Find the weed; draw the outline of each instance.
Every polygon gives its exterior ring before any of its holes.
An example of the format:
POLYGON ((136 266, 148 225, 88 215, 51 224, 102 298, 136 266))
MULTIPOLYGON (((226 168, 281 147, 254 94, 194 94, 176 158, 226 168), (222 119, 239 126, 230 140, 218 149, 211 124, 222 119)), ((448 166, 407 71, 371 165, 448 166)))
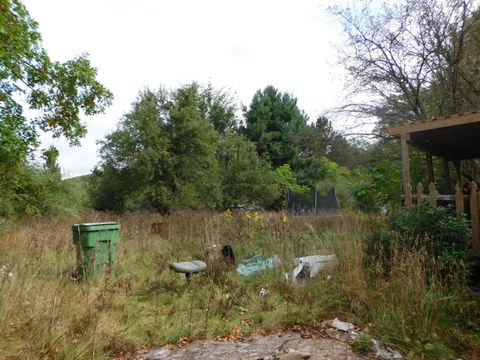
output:
MULTIPOLYGON (((371 232, 372 220, 369 216, 353 213, 333 217, 321 216, 290 217, 285 222, 278 213, 232 213, 227 216, 211 212, 185 211, 172 214, 167 220, 156 214, 139 212, 116 215, 104 213, 88 213, 76 218, 26 220, 0 235, 0 264, 13 273, 13 277, 0 276, 0 358, 51 358, 101 359, 124 355, 144 346, 157 346, 183 338, 194 339, 214 337, 232 332, 244 333, 278 329, 292 324, 312 324, 318 320, 340 317, 361 326, 368 325, 373 336, 413 357, 434 359, 457 355, 465 350, 477 351, 480 341, 476 329, 480 313, 477 302, 471 298, 462 281, 447 284, 430 269, 434 265, 423 251, 392 245, 388 277, 380 270, 376 259, 366 269, 363 259, 364 238, 371 232), (117 278, 81 283, 75 282, 68 277, 76 260, 70 229, 72 223, 118 220, 122 227, 118 251, 117 278), (168 262, 190 260, 202 255, 205 247, 218 243, 231 245, 238 261, 254 253, 264 256, 279 255, 283 261, 279 268, 244 278, 220 262, 211 264, 206 273, 193 276, 188 284, 183 276, 168 270, 168 262), (327 268, 304 287, 288 286, 283 279, 283 273, 292 270, 291 258, 315 254, 324 255, 336 253, 340 261, 337 266, 327 268), (159 235, 151 232, 151 223, 168 223, 168 234, 159 235), (269 292, 264 298, 259 296, 260 288, 268 288, 269 292)), ((459 268, 453 271, 459 274, 463 271, 459 268)))
POLYGON ((366 354, 374 350, 375 345, 372 338, 367 334, 362 334, 355 339, 352 345, 355 351, 357 351, 366 354))

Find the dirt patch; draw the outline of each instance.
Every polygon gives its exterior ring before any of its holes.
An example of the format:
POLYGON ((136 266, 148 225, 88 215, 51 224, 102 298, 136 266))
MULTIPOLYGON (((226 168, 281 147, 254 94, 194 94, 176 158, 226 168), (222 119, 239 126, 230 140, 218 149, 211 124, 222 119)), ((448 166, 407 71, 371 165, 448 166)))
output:
POLYGON ((206 360, 227 359, 232 360, 255 359, 275 359, 285 354, 290 350, 296 350, 305 353, 311 354, 310 359, 343 359, 348 360, 365 359, 367 358, 353 352, 350 346, 347 342, 341 340, 329 338, 314 337, 306 338, 299 333, 291 332, 275 334, 263 336, 257 336, 244 340, 238 340, 229 342, 217 341, 196 341, 184 346, 172 348, 164 347, 152 350, 146 354, 144 358, 148 360, 179 359, 199 359, 206 360))

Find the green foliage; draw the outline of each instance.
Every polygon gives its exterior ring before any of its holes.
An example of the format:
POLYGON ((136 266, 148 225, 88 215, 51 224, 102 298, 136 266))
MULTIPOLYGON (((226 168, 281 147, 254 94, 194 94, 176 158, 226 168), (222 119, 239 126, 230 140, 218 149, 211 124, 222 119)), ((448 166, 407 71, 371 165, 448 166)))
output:
POLYGON ((27 158, 38 145, 38 131, 50 132, 54 137, 64 136, 73 144, 78 144, 81 137, 85 135, 87 129, 80 119, 80 114, 91 115, 101 113, 111 103, 112 95, 105 87, 96 80, 96 73, 85 54, 62 63, 51 60, 42 45, 38 25, 29 15, 23 4, 18 0, 0 0, 0 185, 2 202, 0 216, 32 215, 54 212, 61 199, 49 200, 57 197, 60 192, 60 172, 57 164, 58 152, 54 147, 43 152, 48 172, 44 172, 27 162, 27 158), (22 110, 25 105, 30 109, 31 117, 27 118, 22 110))
POLYGON ((223 197, 223 206, 226 207, 242 205, 255 205, 263 207, 269 207, 279 195, 279 189, 275 175, 267 161, 259 157, 256 151, 255 145, 240 135, 229 133, 226 136, 224 141, 220 143, 218 153, 220 164, 222 177, 223 197))
POLYGON ((326 117, 320 116, 315 122, 300 129, 300 152, 307 156, 319 156, 317 157, 325 156, 330 153, 336 134, 330 121, 326 117))
POLYGON ((52 132, 54 136, 64 135, 75 144, 81 138, 87 130, 78 117, 81 111, 88 115, 100 113, 111 103, 112 94, 96 80, 96 70, 92 68, 88 59, 83 55, 63 63, 55 62, 50 59, 42 46, 38 25, 29 15, 23 4, 17 0, 1 0, 0 5, 0 41, 2 45, 0 55, 0 115, 10 123, 6 130, 3 126, 0 138, 8 138, 10 144, 22 144, 23 152, 36 145, 36 128, 52 132), (31 109, 35 110, 37 115, 29 121, 23 116, 21 103, 27 103, 31 109))
POLYGON ((170 104, 167 98, 168 94, 161 89, 157 94, 147 90, 140 94, 137 100, 132 106, 132 110, 123 117, 117 130, 110 134, 102 141, 101 156, 103 160, 102 169, 95 170, 91 180, 92 202, 95 208, 102 209, 122 210, 130 199, 140 198, 144 201, 149 201, 152 207, 158 206, 163 203, 169 203, 169 194, 165 188, 152 189, 150 185, 159 182, 172 184, 173 180, 168 174, 171 167, 171 158, 169 154, 164 121, 170 104))
POLYGON ((272 86, 267 86, 264 90, 256 92, 252 100, 248 110, 245 111, 245 119, 246 125, 243 131, 247 138, 256 144, 258 153, 264 158, 269 160, 274 168, 291 162, 299 152, 299 136, 301 132, 306 126, 307 116, 297 107, 297 100, 289 94, 280 92, 272 86))
POLYGON ((203 116, 211 122, 218 133, 223 136, 230 131, 236 130, 237 126, 237 121, 235 113, 237 109, 234 99, 228 92, 214 89, 212 85, 208 84, 207 86, 199 89, 200 93, 198 106, 203 116))
POLYGON ((160 89, 157 93, 147 90, 140 94, 131 111, 123 117, 116 131, 108 135, 101 143, 102 164, 94 173, 91 184, 92 202, 96 209, 111 209, 116 211, 145 208, 163 210, 173 207, 201 207, 250 205, 280 208, 286 190, 298 193, 305 193, 320 182, 331 187, 341 184, 339 192, 342 204, 353 207, 350 187, 352 182, 349 170, 336 164, 326 157, 335 154, 344 157, 358 147, 351 145, 334 131, 328 119, 319 116, 315 124, 307 125, 305 116, 296 104, 296 99, 271 87, 256 93, 249 110, 245 112, 246 128, 236 129, 235 108, 232 97, 227 93, 215 90, 212 86, 202 87, 194 83, 171 91, 160 89), (338 143, 349 144, 336 153, 338 143), (285 163, 280 163, 280 159, 289 160, 285 163))
MULTIPOLYGON (((353 171, 353 179, 351 189, 358 208, 364 211, 377 212, 381 206, 395 207, 400 201, 402 178, 401 172, 400 143, 391 141, 389 142, 379 142, 369 145, 364 151, 365 160, 363 164, 356 167, 353 171)), ((427 185, 425 154, 415 149, 410 149, 410 165, 412 184, 416 184, 420 182, 427 185)))
POLYGON ((10 173, 5 176, 0 178, 0 187, 2 190, 0 193, 0 217, 10 218, 14 218, 20 215, 34 216, 47 215, 73 215, 83 208, 86 204, 76 194, 69 184, 61 180, 59 173, 50 171, 50 169, 43 169, 39 166, 22 163, 17 166, 14 172, 10 173))
MULTIPOLYGON (((121 212, 127 207, 126 204, 128 198, 132 197, 132 193, 136 190, 132 187, 138 183, 139 179, 135 175, 127 169, 118 169, 109 164, 105 164, 101 169, 96 168, 89 179, 88 190, 89 188, 90 202, 94 209, 103 210, 111 210, 117 212, 121 212)), ((134 205, 130 204, 133 209, 134 205)))
POLYGON ((337 164, 331 161, 327 158, 323 156, 300 156, 295 159, 294 163, 295 173, 299 183, 313 187, 320 181, 329 180, 336 180, 340 176, 340 172, 348 173, 348 169, 342 168, 337 164))
POLYGON ((302 194, 306 194, 310 190, 308 186, 298 184, 294 173, 293 173, 289 164, 285 164, 276 168, 275 171, 276 181, 279 187, 284 191, 290 191, 296 193, 302 194))
POLYGON ((43 150, 42 155, 43 158, 45 162, 45 168, 49 170, 49 171, 53 173, 57 173, 60 177, 60 168, 58 163, 59 151, 53 146, 51 146, 47 149, 43 150))
POLYGON ((390 269, 393 250, 399 248, 406 250, 424 251, 429 259, 434 262, 439 261, 446 273, 459 266, 466 260, 470 227, 465 217, 456 215, 454 209, 450 207, 432 207, 427 203, 420 204, 422 205, 399 208, 389 216, 387 223, 378 223, 366 240, 364 248, 368 263, 371 259, 379 260, 384 263, 386 270, 390 269))
POLYGON ((325 195, 333 188, 335 188, 337 197, 339 204, 342 208, 352 208, 356 205, 354 196, 353 195, 355 186, 357 186, 357 178, 353 177, 349 169, 342 167, 326 158, 320 158, 319 161, 321 172, 320 180, 316 184, 316 189, 321 196, 325 195))
POLYGON ((221 196, 219 170, 215 155, 218 135, 208 118, 203 117, 198 107, 198 100, 202 97, 196 84, 194 84, 177 90, 173 98, 174 104, 169 113, 169 119, 165 125, 169 144, 169 151, 172 156, 172 171, 174 180, 172 189, 175 193, 175 205, 193 207, 206 206, 211 207, 216 205, 220 202, 221 196))
POLYGON ((92 179, 92 195, 95 208, 120 211, 127 209, 150 208, 164 211, 170 207, 212 207, 221 203, 221 181, 216 153, 219 136, 211 120, 205 114, 210 116, 229 113, 231 107, 220 110, 219 105, 225 102, 225 96, 208 88, 206 100, 204 91, 195 83, 170 92, 162 89, 155 93, 149 90, 142 92, 133 106, 132 110, 123 117, 117 130, 107 136, 102 143, 101 155, 102 159, 101 169, 96 170, 92 179))
POLYGON ((368 353, 374 350, 375 345, 372 338, 367 334, 362 334, 355 339, 352 345, 355 351, 357 351, 363 353, 368 353))
POLYGON ((91 175, 85 175, 62 180, 65 184, 65 186, 68 190, 68 195, 69 201, 73 209, 77 211, 92 208, 90 200, 90 195, 88 187, 89 187, 91 175))
POLYGON ((455 214, 455 210, 451 207, 432 207, 426 202, 418 206, 404 207, 400 208, 393 212, 390 218, 390 225, 392 230, 404 235, 405 238, 414 241, 417 239, 425 238, 431 240, 431 254, 437 257, 442 255, 445 251, 455 249, 461 250, 462 258, 467 248, 467 240, 470 233, 470 226, 464 214, 460 216, 455 214))

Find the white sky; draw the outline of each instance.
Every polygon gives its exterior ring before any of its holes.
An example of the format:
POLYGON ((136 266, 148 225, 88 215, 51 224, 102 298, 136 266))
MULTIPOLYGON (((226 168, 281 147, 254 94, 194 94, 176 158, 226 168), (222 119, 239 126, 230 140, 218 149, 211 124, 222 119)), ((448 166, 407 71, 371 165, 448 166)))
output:
POLYGON ((113 104, 104 115, 84 118, 88 128, 88 134, 80 147, 69 147, 66 140, 53 140, 46 136, 42 136, 42 148, 54 143, 60 151, 59 163, 65 176, 75 176, 89 173, 98 162, 98 147, 95 142, 116 128, 118 121, 130 108, 140 89, 147 87, 156 89, 161 85, 174 87, 194 81, 205 83, 209 81, 216 87, 226 87, 236 94, 241 103, 248 105, 255 91, 270 84, 297 97, 299 106, 308 113, 311 119, 338 104, 342 96, 342 69, 335 65, 337 53, 335 46, 341 42, 340 28, 326 10, 326 6, 339 1, 331 0, 96 0, 23 0, 33 19, 39 22, 44 46, 53 60, 65 60, 87 52, 92 63, 98 70, 98 78, 115 96, 113 104))

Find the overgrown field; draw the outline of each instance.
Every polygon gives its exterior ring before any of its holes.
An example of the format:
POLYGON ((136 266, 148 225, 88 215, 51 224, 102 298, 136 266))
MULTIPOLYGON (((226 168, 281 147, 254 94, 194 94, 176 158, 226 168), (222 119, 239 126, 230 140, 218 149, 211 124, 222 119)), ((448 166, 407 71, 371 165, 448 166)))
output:
POLYGON ((478 305, 467 289, 462 275, 447 284, 438 277, 423 253, 394 249, 388 274, 373 262, 365 266, 362 245, 375 223, 371 217, 355 212, 336 217, 310 217, 286 218, 277 213, 224 213, 183 211, 172 214, 168 219, 149 213, 131 213, 120 216, 98 213, 85 214, 80 218, 30 220, 0 236, 0 265, 6 266, 14 275, 10 277, 0 274, 0 359, 100 359, 127 354, 139 349, 187 339, 209 338, 228 334, 235 335, 279 329, 294 324, 313 324, 316 320, 338 318, 363 327, 376 338, 401 351, 410 358, 448 359, 466 353, 475 354, 480 345, 478 305), (117 220, 122 226, 116 278, 78 284, 70 276, 75 268, 75 254, 70 227, 72 223, 117 220), (245 277, 218 267, 211 268, 206 274, 193 276, 188 285, 184 277, 168 270, 168 262, 200 258, 206 246, 217 243, 230 244, 238 261, 256 253, 263 256, 280 255, 283 264, 277 269, 245 277), (283 273, 293 270, 291 258, 314 254, 325 255, 336 253, 340 263, 327 269, 303 288, 285 285, 283 273), (168 221, 168 232, 160 235, 151 233, 151 223, 168 221), (260 288, 267 288, 270 293, 264 297, 259 296, 260 288))

